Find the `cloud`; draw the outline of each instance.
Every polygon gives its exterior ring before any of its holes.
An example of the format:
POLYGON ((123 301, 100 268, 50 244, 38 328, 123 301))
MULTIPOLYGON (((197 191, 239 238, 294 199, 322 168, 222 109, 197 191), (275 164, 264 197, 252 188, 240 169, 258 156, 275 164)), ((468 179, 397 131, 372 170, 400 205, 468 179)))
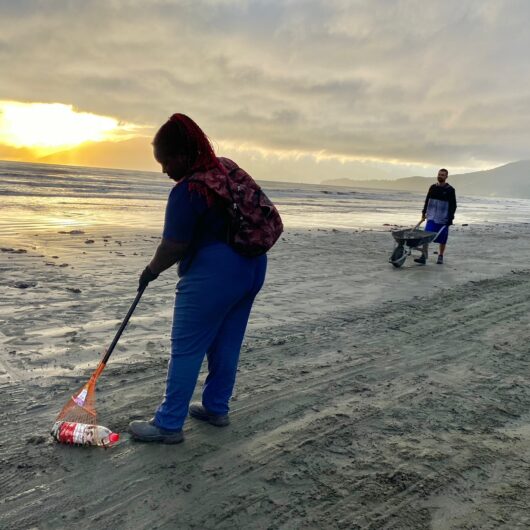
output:
POLYGON ((323 167, 317 161, 321 152, 328 157, 324 170, 358 177, 382 171, 400 176, 411 168, 429 171, 442 164, 457 172, 529 157, 530 133, 530 70, 527 63, 530 35, 525 25, 530 15, 530 4, 518 0, 486 2, 476 0, 437 2, 407 1, 295 0, 215 1, 211 0, 35 1, 0 1, 0 68, 10 74, 0 79, 0 99, 63 102, 87 112, 120 117, 124 121, 150 125, 149 135, 174 111, 184 112, 195 118, 220 145, 251 145, 253 149, 231 150, 232 154, 255 153, 248 160, 261 172, 281 173, 280 159, 290 176, 299 166, 301 178, 319 180, 323 167))

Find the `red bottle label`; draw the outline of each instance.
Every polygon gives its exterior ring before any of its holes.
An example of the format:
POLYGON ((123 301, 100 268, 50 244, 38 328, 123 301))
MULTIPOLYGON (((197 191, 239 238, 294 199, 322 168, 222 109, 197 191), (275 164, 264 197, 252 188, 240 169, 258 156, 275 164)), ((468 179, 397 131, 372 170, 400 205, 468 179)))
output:
POLYGON ((58 438, 60 442, 65 443, 73 444, 75 436, 74 436, 77 425, 77 423, 63 422, 60 426, 58 438))

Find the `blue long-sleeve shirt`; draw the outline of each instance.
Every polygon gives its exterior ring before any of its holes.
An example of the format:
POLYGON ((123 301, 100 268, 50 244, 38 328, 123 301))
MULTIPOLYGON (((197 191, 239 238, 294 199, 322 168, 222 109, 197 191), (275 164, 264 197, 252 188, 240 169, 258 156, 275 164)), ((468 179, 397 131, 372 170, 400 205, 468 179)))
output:
POLYGON ((163 237, 177 243, 189 245, 188 251, 179 265, 179 275, 183 274, 187 269, 195 253, 201 248, 209 244, 220 241, 226 241, 227 225, 226 217, 220 205, 214 203, 210 205, 204 196, 191 190, 188 182, 184 180, 175 185, 170 192, 166 208, 163 237))

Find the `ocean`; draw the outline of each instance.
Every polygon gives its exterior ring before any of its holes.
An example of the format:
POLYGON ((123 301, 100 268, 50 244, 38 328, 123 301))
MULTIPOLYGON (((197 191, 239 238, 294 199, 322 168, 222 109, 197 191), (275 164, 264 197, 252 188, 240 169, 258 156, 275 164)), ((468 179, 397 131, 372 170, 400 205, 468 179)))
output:
MULTIPOLYGON (((29 231, 35 232, 80 229, 95 227, 123 227, 155 229, 162 227, 166 197, 173 184, 165 175, 150 172, 12 162, 0 162, 0 238, 22 236, 29 231)), ((405 192, 347 188, 309 184, 262 181, 261 185, 278 207, 287 229, 298 229, 381 230, 393 225, 408 226, 415 224, 420 218, 424 195, 405 192)), ((458 208, 455 223, 462 224, 498 225, 530 222, 530 200, 472 197, 458 197, 458 208)))

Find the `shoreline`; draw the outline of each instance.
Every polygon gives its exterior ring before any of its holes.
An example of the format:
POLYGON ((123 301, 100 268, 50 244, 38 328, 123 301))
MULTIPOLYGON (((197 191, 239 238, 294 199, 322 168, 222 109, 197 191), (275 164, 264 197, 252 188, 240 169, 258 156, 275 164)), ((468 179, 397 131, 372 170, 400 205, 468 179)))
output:
MULTIPOLYGON (((433 295, 437 290, 455 287, 463 283, 492 278, 509 272, 528 268, 527 257, 530 253, 530 225, 453 227, 448 246, 445 266, 436 266, 433 257, 438 245, 430 245, 430 263, 425 267, 418 267, 409 256, 401 269, 395 269, 387 262, 394 246, 389 225, 378 230, 296 229, 286 231, 269 256, 267 280, 254 308, 246 336, 251 337, 255 330, 274 327, 288 323, 304 323, 308 319, 337 310, 364 309, 400 300, 406 301, 420 295, 433 295)), ((70 371, 85 363, 104 348, 135 295, 138 275, 151 257, 159 238, 158 231, 101 227, 93 227, 27 235, 24 245, 15 244, 16 238, 8 238, 0 249, 1 293, 5 303, 0 317, 4 338, 0 343, 14 344, 13 348, 29 349, 28 358, 36 351, 25 345, 42 342, 46 354, 39 352, 39 365, 45 366, 53 351, 61 353, 55 365, 64 364, 70 371), (83 353, 78 355, 75 351, 78 340, 82 341, 83 353), (26 319, 23 308, 30 312, 26 319), (54 323, 62 311, 64 316, 54 323)), ((120 345, 128 345, 140 340, 149 341, 149 325, 158 320, 165 338, 170 327, 174 286, 179 279, 173 267, 149 287, 113 358, 120 358, 120 345)), ((43 368, 29 367, 39 373, 43 368)))

